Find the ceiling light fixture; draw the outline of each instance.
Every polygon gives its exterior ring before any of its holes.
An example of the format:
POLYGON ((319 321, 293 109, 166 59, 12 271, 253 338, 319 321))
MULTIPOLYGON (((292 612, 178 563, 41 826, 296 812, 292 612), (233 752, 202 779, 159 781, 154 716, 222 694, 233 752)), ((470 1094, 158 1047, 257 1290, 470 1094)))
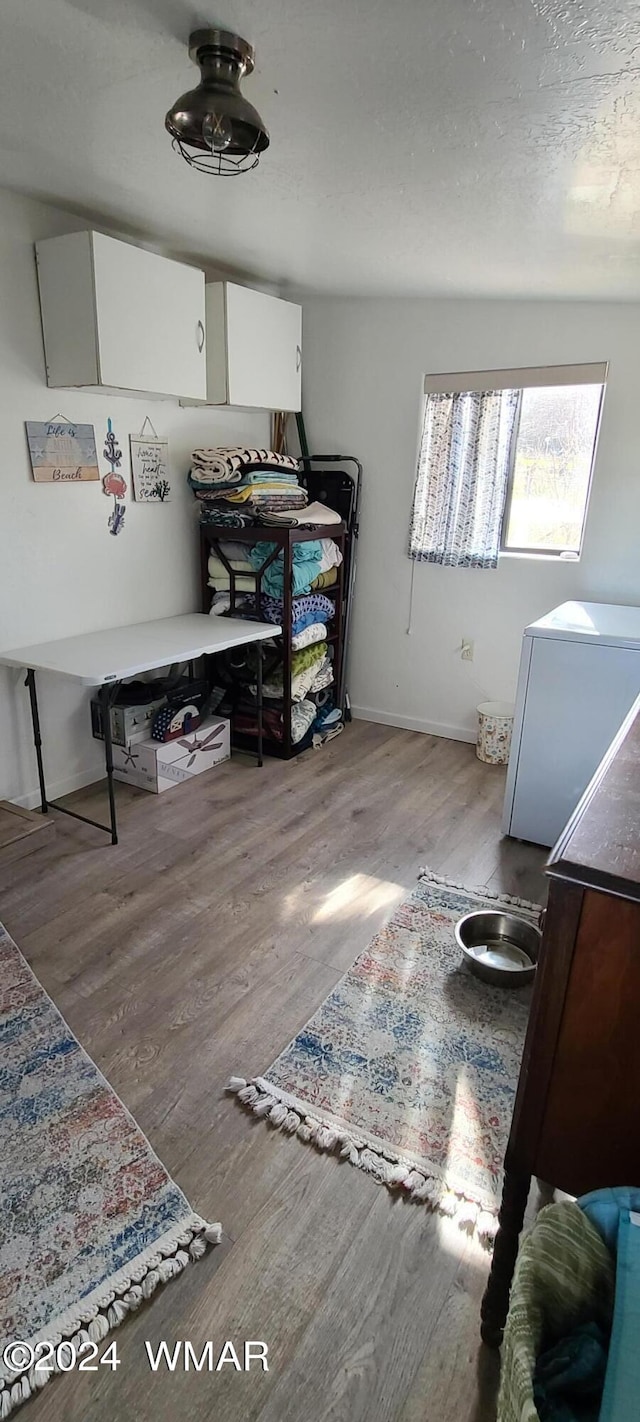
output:
POLYGON ((258 113, 240 92, 240 80, 254 70, 254 50, 245 40, 227 31, 213 29, 193 31, 189 40, 189 56, 201 70, 201 80, 197 87, 181 96, 166 115, 165 125, 173 140, 173 146, 190 165, 200 171, 221 176, 250 171, 258 164, 260 155, 269 145, 269 135, 258 113))

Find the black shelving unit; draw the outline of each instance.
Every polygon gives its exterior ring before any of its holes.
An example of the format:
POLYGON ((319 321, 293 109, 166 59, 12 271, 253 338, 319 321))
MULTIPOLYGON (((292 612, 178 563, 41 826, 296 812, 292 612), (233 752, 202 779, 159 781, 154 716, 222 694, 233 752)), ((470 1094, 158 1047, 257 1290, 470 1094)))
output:
MULTIPOLYGON (((208 560, 213 550, 228 572, 230 585, 230 616, 250 616, 261 621, 262 580, 267 569, 281 553, 283 558, 283 631, 276 639, 276 653, 272 662, 266 648, 264 675, 266 681, 277 666, 282 666, 283 693, 282 704, 282 741, 278 740, 265 729, 264 752, 287 760, 307 749, 311 742, 311 732, 295 745, 292 740, 291 699, 293 571, 293 551, 296 544, 329 537, 336 542, 343 555, 343 561, 336 571, 336 581, 321 591, 335 602, 335 616, 328 625, 327 646, 332 649, 333 670, 337 699, 344 685, 343 668, 345 649, 345 628, 347 621, 347 603, 345 577, 346 526, 341 524, 299 528, 256 525, 240 529, 206 522, 200 525, 202 610, 209 614, 214 591, 209 585, 208 560), (249 547, 258 543, 270 543, 272 552, 252 575, 233 569, 220 546, 230 542, 245 544, 249 547), (237 590, 236 579, 254 576, 256 589, 251 593, 237 590), (253 610, 245 600, 239 607, 238 599, 253 598, 253 610)), ((255 737, 236 729, 232 711, 232 741, 237 748, 255 750, 255 737)))

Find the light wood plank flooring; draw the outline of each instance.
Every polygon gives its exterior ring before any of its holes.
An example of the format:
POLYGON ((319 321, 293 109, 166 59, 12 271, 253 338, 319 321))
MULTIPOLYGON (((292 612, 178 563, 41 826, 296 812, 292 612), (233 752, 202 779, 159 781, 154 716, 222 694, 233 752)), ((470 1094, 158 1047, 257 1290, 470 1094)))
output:
MULTIPOLYGON (((0 857, 0 916, 80 1039, 135 1116, 165 1164, 202 1216, 223 1221, 224 1243, 170 1285, 117 1333, 120 1369, 56 1380, 27 1406, 33 1422, 113 1422, 118 1419, 163 1422, 188 1412, 195 1422, 325 1422, 491 1422, 498 1361, 479 1345, 479 1307, 487 1269, 486 1255, 449 1224, 379 1188, 365 1175, 251 1120, 222 1091, 230 1073, 259 1074, 293 1036, 414 883, 421 863, 471 885, 482 883, 539 901, 544 895, 543 852, 499 838, 504 771, 480 764, 468 745, 357 721, 327 747, 289 764, 268 761, 262 771, 240 756, 212 774, 158 798, 120 786, 121 842, 115 849, 97 832, 60 817, 31 855, 0 857), (151 1373, 143 1344, 160 1340, 262 1340, 269 1344, 270 1373, 151 1373)), ((77 808, 105 813, 96 787, 71 797, 77 808)))

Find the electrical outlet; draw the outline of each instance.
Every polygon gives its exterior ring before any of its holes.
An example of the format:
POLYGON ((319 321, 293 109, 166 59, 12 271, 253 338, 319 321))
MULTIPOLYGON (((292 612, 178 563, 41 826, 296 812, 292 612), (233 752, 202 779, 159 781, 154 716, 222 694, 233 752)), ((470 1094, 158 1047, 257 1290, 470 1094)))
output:
POLYGON ((462 660, 469 661, 473 661, 474 655, 474 644, 473 640, 462 637, 460 654, 462 660))

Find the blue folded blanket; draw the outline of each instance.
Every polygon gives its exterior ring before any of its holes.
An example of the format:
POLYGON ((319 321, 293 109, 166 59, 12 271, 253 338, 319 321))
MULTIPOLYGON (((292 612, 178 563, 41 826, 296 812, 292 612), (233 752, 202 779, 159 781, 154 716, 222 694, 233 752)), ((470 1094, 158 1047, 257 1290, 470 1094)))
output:
MULTIPOLYGON (((292 565, 293 594, 308 593, 311 585, 322 569, 322 549, 320 541, 316 539, 294 544, 292 565)), ((262 579, 262 588, 270 597, 282 599, 284 587, 284 554, 280 552, 277 558, 267 568, 262 579)), ((254 569, 259 570, 276 546, 272 543, 261 542, 252 546, 248 553, 254 569)))
MULTIPOLYGON (((316 623, 328 623, 335 615, 335 605, 331 599, 320 593, 311 593, 292 600, 292 635, 296 635, 307 627, 316 623)), ((284 609, 282 599, 264 595, 261 601, 261 611, 266 620, 282 626, 284 609)))
POLYGON ((299 490, 300 486, 296 475, 286 470, 277 468, 252 470, 243 472, 242 477, 233 479, 212 481, 201 478, 197 468, 193 468, 188 472, 187 479, 192 489, 210 493, 217 496, 227 492, 235 492, 241 489, 256 486, 285 485, 289 488, 299 490))

